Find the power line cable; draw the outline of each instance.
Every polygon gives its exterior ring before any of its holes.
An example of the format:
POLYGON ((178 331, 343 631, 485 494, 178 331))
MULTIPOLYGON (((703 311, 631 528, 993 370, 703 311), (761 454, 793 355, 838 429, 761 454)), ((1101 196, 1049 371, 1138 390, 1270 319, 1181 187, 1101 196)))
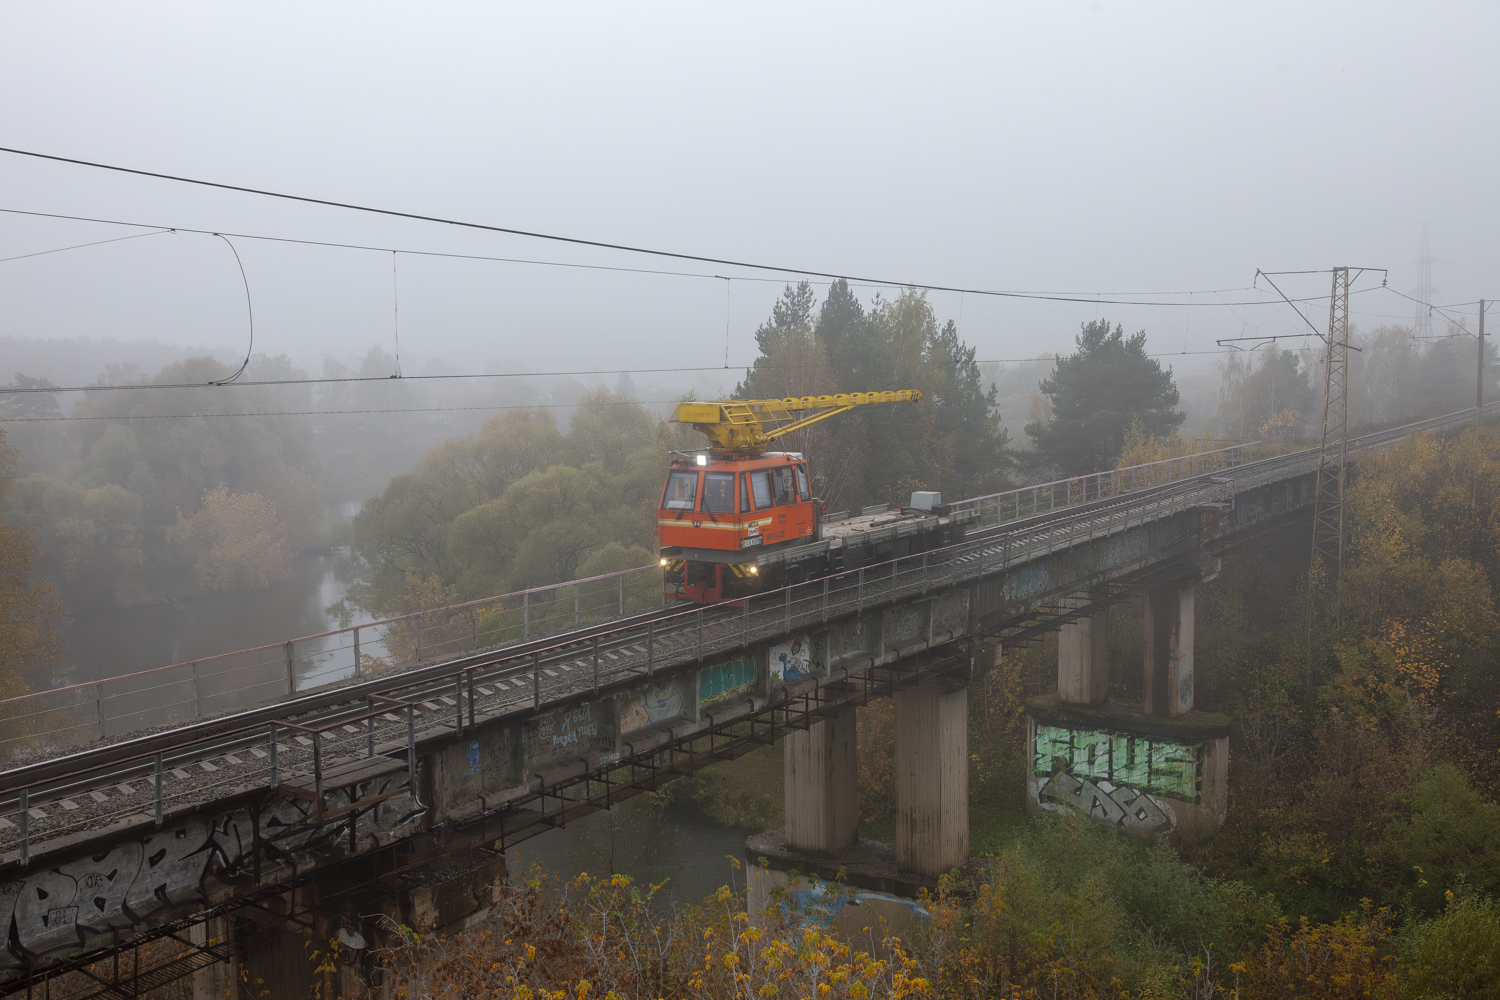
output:
MULTIPOLYGON (((278 386, 403 381, 435 381, 459 379, 573 377, 627 374, 663 374, 722 371, 722 366, 686 366, 681 367, 530 372, 478 373, 456 373, 403 376, 358 376, 287 379, 220 381, 201 383, 132 383, 113 385, 22 387, 0 385, 0 394, 49 393, 165 389, 201 389, 223 387, 278 386)), ((972 363, 981 364, 1055 362, 1054 358, 977 359, 972 363)), ((1231 353, 1224 350, 1207 351, 1178 351, 1146 355, 1152 358, 1170 358, 1188 355, 1210 355, 1231 353)), ((917 361, 917 365, 952 365, 960 363, 954 359, 939 361, 917 361)), ((800 366, 763 366, 762 370, 800 370, 800 366)))
POLYGON ((231 249, 241 274, 244 286, 247 304, 247 313, 249 324, 249 342, 244 360, 238 369, 227 378, 211 384, 220 385, 233 383, 242 375, 249 365, 253 351, 254 337, 254 331, 253 310, 250 289, 244 267, 237 250, 232 242, 222 234, 214 233, 231 249))
MULTIPOLYGON (((666 405, 680 403, 681 399, 662 400, 580 401, 567 403, 506 404, 428 407, 394 407, 328 410, 204 412, 165 414, 72 415, 44 417, 15 417, 0 415, 0 422, 18 423, 25 422, 104 421, 166 419, 227 418, 385 414, 459 412, 601 407, 666 405)), ((1037 388, 1039 380, 1022 383, 995 384, 996 389, 1037 388)), ((1218 369, 1197 369, 1176 374, 1199 374, 1218 369)))
POLYGON ((140 233, 98 241, 24 254, 17 255, 0 259, 0 263, 26 259, 102 245, 170 233, 171 229, 161 228, 154 232, 140 233))
POLYGON ((910 281, 868 277, 802 268, 720 258, 513 228, 356 204, 180 176, 0 146, 0 152, 21 156, 174 182, 359 212, 580 246, 749 269, 889 286, 917 288, 935 291, 958 292, 997 297, 1100 304, 1144 304, 1181 306, 1189 303, 1134 303, 1101 301, 1093 298, 968 288, 910 281))
MULTIPOLYGON (((138 222, 0 207, 0 213, 141 228, 159 228, 168 232, 214 235, 220 233, 242 239, 331 248, 443 258, 688 278, 730 280, 727 276, 717 274, 515 257, 422 250, 406 248, 203 229, 183 226, 162 227, 138 222)), ((1173 296, 1253 291, 1252 287, 1181 291, 1134 291, 1060 292, 991 291, 878 281, 854 278, 835 278, 810 284, 827 285, 842 279, 854 287, 900 288, 908 287, 1019 299, 1102 305, 1185 307, 1191 302, 1138 301, 1104 296, 1173 296)), ((1274 298, 1221 303, 1227 306, 1279 305, 1274 298)), ((786 279, 739 275, 732 280, 781 284, 786 279)), ((1326 294, 1292 300, 1300 302, 1327 299, 1326 294)))

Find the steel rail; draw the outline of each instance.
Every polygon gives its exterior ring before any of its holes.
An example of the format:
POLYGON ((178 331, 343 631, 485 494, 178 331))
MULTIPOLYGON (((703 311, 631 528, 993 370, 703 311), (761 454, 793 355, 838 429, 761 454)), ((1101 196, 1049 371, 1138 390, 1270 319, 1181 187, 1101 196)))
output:
MULTIPOLYGON (((225 730, 226 719, 197 723, 0 773, 0 789, 56 795, 61 787, 104 787, 111 780, 140 772, 151 754, 166 753, 200 760, 256 738, 258 724, 325 713, 317 721, 330 727, 357 711, 350 702, 379 693, 405 692, 407 699, 443 697, 454 677, 476 678, 489 667, 480 684, 525 674, 527 652, 508 647, 331 690, 237 714, 240 727, 225 730)), ((986 575, 1077 542, 1080 531, 1090 538, 1170 515, 1198 502, 1232 495, 1242 480, 1270 480, 1298 474, 1317 456, 1315 448, 1236 466, 1231 476, 1219 471, 994 528, 960 544, 922 554, 921 587, 926 588, 933 558, 950 568, 949 578, 957 582, 959 562, 978 561, 977 573, 963 572, 965 580, 986 575), (1004 549, 1001 563, 984 565, 1004 549)), ((721 605, 712 609, 667 609, 635 617, 629 622, 605 623, 528 644, 536 687, 532 701, 514 697, 486 707, 485 720, 534 712, 540 705, 540 663, 544 651, 550 666, 573 660, 596 639, 609 639, 608 651, 640 648, 642 626, 665 643, 670 637, 697 631, 700 619, 710 632, 731 625, 712 645, 712 655, 734 648, 739 614, 721 605), (657 633, 659 622, 669 626, 657 633)), ((800 600, 793 615, 792 591, 818 586, 823 621, 898 600, 902 595, 901 566, 917 557, 906 556, 864 569, 890 569, 890 576, 850 585, 851 571, 770 592, 784 598, 760 609, 780 619, 783 602, 787 613, 783 625, 749 627, 754 598, 743 602, 744 636, 785 634, 787 630, 817 621, 819 614, 800 600), (858 604, 848 598, 858 586, 858 604), (837 598, 831 615, 828 594, 837 598)), ((1473 409, 1366 435, 1349 442, 1353 451, 1397 442, 1413 434, 1469 421, 1473 409)), ((699 641, 696 656, 670 653, 664 667, 708 656, 708 647, 699 641)), ((642 674, 639 664, 632 666, 613 669, 609 686, 642 674)), ((434 736, 448 736, 454 730, 441 721, 423 731, 434 736)), ((580 696, 576 689, 561 691, 563 702, 580 696)), ((461 699, 455 727, 463 728, 461 699)), ((643 675, 649 676, 654 664, 648 658, 643 675)), ((382 745, 395 752, 395 741, 382 740, 382 745)), ((470 719, 477 710, 471 695, 470 719)))

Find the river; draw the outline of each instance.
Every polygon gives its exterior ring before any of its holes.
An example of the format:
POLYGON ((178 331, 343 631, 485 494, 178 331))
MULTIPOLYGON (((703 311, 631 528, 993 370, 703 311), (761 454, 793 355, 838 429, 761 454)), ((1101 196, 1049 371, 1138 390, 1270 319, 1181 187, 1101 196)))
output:
MULTIPOLYGON (((342 599, 359 576, 360 564, 346 546, 320 552, 304 552, 293 560, 289 578, 268 588, 203 596, 162 605, 90 609, 86 616, 77 614, 65 633, 67 648, 58 676, 59 685, 92 681, 340 628, 340 623, 326 612, 327 606, 342 599)), ((356 615, 351 624, 369 621, 369 616, 356 615)))

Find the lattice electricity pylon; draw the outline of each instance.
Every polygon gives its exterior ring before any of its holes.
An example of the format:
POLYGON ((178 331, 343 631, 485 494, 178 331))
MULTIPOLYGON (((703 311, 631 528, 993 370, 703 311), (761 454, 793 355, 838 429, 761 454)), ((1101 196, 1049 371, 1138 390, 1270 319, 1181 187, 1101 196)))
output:
POLYGON ((1343 505, 1347 443, 1347 375, 1349 267, 1334 268, 1325 364, 1325 387, 1322 429, 1316 487, 1312 555, 1314 562, 1321 556, 1329 568, 1331 579, 1337 580, 1341 572, 1343 533, 1343 505))

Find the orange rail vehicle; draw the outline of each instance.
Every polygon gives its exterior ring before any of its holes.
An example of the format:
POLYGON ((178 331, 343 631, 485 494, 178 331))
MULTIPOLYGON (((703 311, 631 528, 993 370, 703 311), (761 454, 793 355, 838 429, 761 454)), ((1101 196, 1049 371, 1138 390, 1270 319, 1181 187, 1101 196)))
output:
MULTIPOLYGON (((675 453, 658 510, 658 533, 667 598, 711 603, 843 568, 856 548, 858 526, 852 520, 830 536, 829 519, 825 505, 814 496, 807 463, 800 453, 766 450, 774 440, 862 404, 921 401, 919 390, 903 390, 764 400, 685 402, 679 405, 670 420, 693 425, 710 439, 712 447, 696 453, 675 453)), ((911 539, 930 536, 929 542, 953 537, 946 520, 942 530, 903 531, 904 549, 913 550, 911 539)), ((925 516, 915 510, 896 514, 897 519, 925 516)), ((865 512, 868 516, 889 512, 882 506, 865 512)), ((931 529, 941 528, 934 517, 931 529)))

